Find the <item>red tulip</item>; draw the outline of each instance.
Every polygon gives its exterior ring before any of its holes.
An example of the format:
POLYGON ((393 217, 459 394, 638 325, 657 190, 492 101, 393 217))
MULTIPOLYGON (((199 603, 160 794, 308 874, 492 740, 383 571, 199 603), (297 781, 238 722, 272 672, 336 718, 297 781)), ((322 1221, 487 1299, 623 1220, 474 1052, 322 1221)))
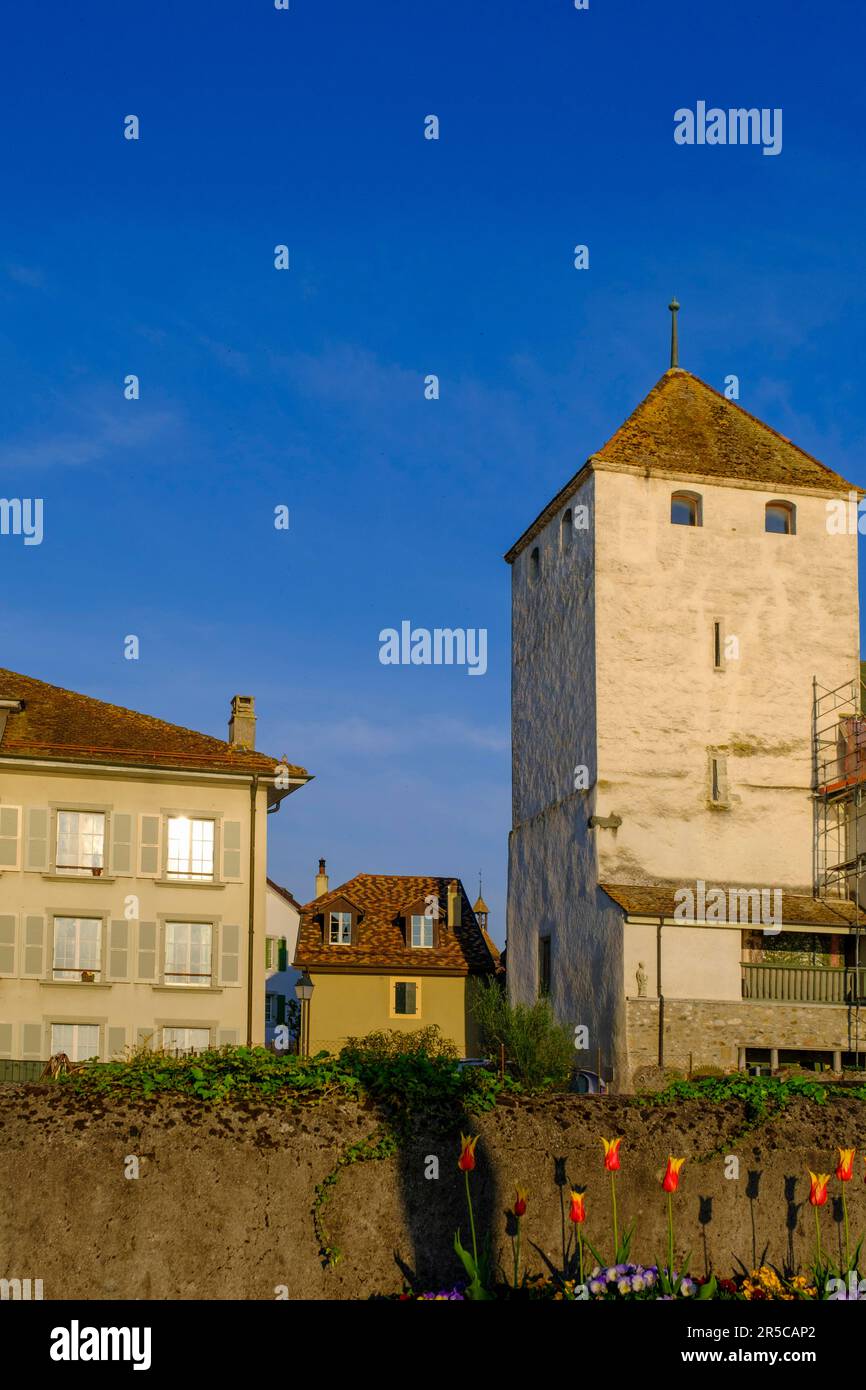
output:
POLYGON ((840 1160, 836 1170, 836 1178, 844 1182, 850 1181, 853 1177, 854 1162, 856 1150, 853 1148, 848 1149, 838 1148, 840 1160))
POLYGON ((604 1166, 606 1170, 611 1172, 618 1171, 620 1167, 619 1147, 622 1141, 622 1137, 610 1140, 602 1139, 604 1147, 604 1166))
POLYGON ((572 1189, 571 1192, 571 1203, 569 1213, 569 1217, 572 1222, 576 1224, 581 1224, 586 1220, 585 1201, 585 1191, 572 1189))
POLYGON ((678 1191, 680 1172, 681 1168, 685 1161, 685 1158, 679 1158, 669 1157, 662 1182, 663 1190, 669 1193, 678 1191))
POLYGON ((479 1136, 470 1137, 464 1136, 461 1132, 461 1140, 462 1148, 460 1156, 458 1160, 458 1168, 462 1171, 466 1172, 474 1170, 476 1166, 475 1153, 475 1147, 478 1141, 479 1136))
POLYGON ((829 1174, 816 1174, 808 1170, 811 1182, 809 1198, 809 1202, 813 1207, 817 1207, 825 1205, 827 1201, 827 1188, 830 1178, 829 1174))

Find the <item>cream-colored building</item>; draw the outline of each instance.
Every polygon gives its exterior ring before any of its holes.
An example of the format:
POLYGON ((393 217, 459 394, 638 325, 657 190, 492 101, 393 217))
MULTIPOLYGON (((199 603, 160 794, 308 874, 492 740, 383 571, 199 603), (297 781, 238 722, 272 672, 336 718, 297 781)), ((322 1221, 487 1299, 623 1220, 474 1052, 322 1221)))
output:
POLYGON ((829 691, 858 680, 857 526, 834 524, 852 489, 845 480, 683 369, 672 367, 617 432, 548 504, 511 550, 513 601, 513 826, 510 841, 507 953, 510 996, 524 1001, 548 990, 558 1017, 589 1034, 579 1058, 626 1088, 638 1068, 661 1062, 674 1065, 777 1063, 802 1052, 839 1063, 866 1044, 860 1025, 856 912, 848 899, 830 899, 817 871, 813 680, 829 691), (731 920, 730 888, 768 890, 770 907, 781 902, 781 920, 750 917, 731 920), (711 888, 723 888, 727 913, 705 911, 711 888))
POLYGON ((316 898, 303 909, 294 965, 308 974, 314 988, 302 1024, 305 1050, 312 1056, 319 1051, 338 1052, 349 1038, 387 1030, 413 1032, 437 1024, 443 1036, 453 1042, 461 1056, 477 1054, 478 1036, 468 1008, 468 981, 474 976, 492 976, 498 963, 496 952, 481 928, 460 881, 431 877, 360 874, 332 891, 321 860, 316 898))
POLYGON ((252 697, 234 696, 228 741, 210 737, 12 672, 0 669, 0 1059, 40 1060, 62 1051, 75 1060, 95 1056, 105 1061, 138 1044, 181 1049, 264 1040, 267 814, 309 778, 306 771, 255 751, 255 712, 252 697))

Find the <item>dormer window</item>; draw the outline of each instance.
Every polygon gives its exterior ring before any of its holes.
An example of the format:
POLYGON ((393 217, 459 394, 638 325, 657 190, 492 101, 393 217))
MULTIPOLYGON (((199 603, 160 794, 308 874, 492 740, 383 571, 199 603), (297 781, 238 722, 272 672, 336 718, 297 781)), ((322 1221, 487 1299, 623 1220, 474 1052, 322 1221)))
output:
POLYGON ((411 919, 411 944, 413 948, 432 948, 434 944, 434 920, 432 915, 422 915, 412 914, 411 919))
POLYGON ((674 492, 671 497, 671 524, 687 526, 702 526, 702 509, 700 495, 686 492, 674 492))
POLYGON ((795 509, 793 505, 784 501, 774 501, 765 505, 765 531, 769 533, 786 534, 795 534, 795 509))
POLYGON ((352 916, 351 912, 337 911, 330 911, 329 916, 329 943, 334 945, 351 944, 352 916))

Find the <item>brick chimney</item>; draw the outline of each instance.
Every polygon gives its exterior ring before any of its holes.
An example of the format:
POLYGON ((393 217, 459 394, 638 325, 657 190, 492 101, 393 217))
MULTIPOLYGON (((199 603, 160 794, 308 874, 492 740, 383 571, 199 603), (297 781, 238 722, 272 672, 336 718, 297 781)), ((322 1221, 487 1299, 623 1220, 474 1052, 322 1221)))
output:
POLYGON ((229 723, 229 742, 232 747, 255 750, 255 728, 256 724, 255 705, 255 699, 251 696, 235 695, 231 702, 231 717, 229 723))
POLYGON ((316 896, 317 898, 325 894, 329 891, 329 879, 326 870, 326 862, 324 858, 320 858, 319 863, 319 869, 316 878, 316 896))

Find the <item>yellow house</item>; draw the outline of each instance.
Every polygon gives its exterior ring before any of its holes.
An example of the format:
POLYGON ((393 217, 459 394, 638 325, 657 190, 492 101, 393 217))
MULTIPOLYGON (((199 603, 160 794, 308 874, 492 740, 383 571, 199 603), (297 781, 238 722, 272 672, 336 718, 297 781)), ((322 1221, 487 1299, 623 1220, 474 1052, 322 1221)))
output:
POLYGON ((267 813, 310 777, 303 769, 256 752, 254 699, 235 695, 226 742, 0 668, 0 1059, 40 1060, 62 1051, 75 1060, 94 1056, 106 1060, 139 1043, 181 1049, 264 1040, 267 813))
POLYGON ((307 1010, 307 1052, 338 1051, 349 1037, 386 1029, 413 1031, 436 1024, 465 1057, 477 1051, 477 1037, 467 1009, 467 985, 470 977, 492 975, 497 964, 459 880, 434 877, 360 874, 331 891, 321 865, 316 898, 303 909, 294 964, 308 973, 314 989, 307 1010))

